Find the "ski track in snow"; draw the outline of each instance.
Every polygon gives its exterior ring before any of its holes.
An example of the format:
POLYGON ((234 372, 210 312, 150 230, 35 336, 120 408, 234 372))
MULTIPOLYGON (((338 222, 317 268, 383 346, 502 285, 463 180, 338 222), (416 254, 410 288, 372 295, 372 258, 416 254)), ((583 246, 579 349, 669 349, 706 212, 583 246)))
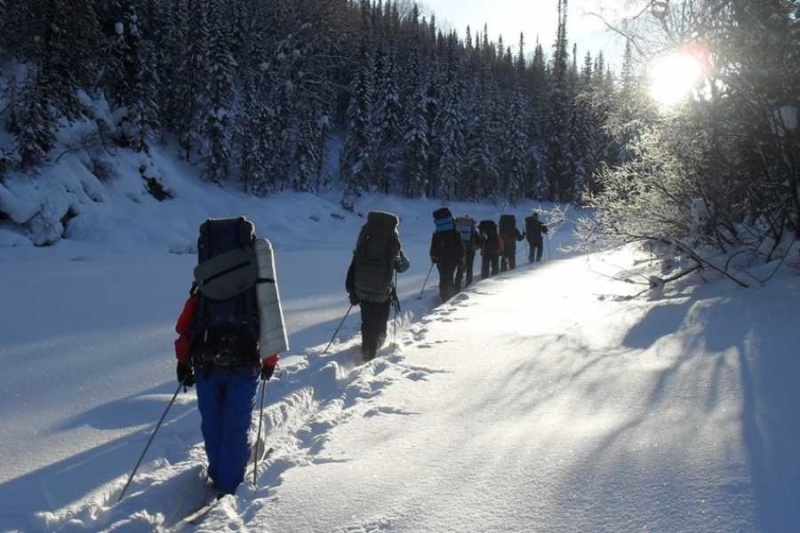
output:
MULTIPOLYGON (((63 533, 82 532, 147 531, 248 532, 247 524, 275 496, 284 472, 294 467, 342 460, 326 457, 326 444, 335 429, 353 419, 365 417, 412 416, 418 414, 380 401, 382 390, 398 381, 423 381, 442 370, 405 363, 403 348, 413 345, 426 349, 444 341, 427 342, 428 324, 449 319, 456 307, 471 305, 469 294, 461 293, 414 324, 411 312, 403 312, 389 320, 387 342, 372 361, 362 362, 359 335, 333 345, 325 355, 321 346, 306 349, 302 356, 293 356, 289 364, 282 365, 279 378, 268 382, 262 424, 264 444, 276 450, 258 466, 257 487, 253 487, 252 462, 248 467, 245 478, 235 498, 227 497, 218 502, 195 524, 183 522, 184 518, 212 495, 205 481, 205 455, 197 426, 198 413, 191 417, 184 413, 179 420, 167 419, 161 433, 148 453, 148 457, 158 455, 157 459, 143 463, 121 502, 116 501, 127 479, 119 479, 100 487, 75 504, 57 511, 36 513, 32 526, 37 530, 63 533)), ((392 519, 382 517, 369 522, 336 529, 337 533, 374 533, 392 530, 392 519)), ((190 410, 197 411, 194 392, 177 396, 176 403, 193 405, 190 410)), ((257 438, 259 397, 251 429, 251 441, 257 438)), ((428 310, 437 298, 432 297, 421 305, 428 310)))

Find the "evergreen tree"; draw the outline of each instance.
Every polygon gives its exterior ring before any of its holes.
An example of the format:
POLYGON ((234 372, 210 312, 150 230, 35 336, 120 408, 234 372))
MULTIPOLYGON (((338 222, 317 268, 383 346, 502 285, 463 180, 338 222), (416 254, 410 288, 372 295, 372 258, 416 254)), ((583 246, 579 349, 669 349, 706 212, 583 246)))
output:
POLYGON ((456 36, 452 34, 447 38, 447 56, 445 77, 442 89, 441 109, 433 125, 434 132, 433 136, 434 142, 432 149, 438 161, 436 178, 437 190, 433 191, 435 196, 447 200, 454 198, 456 193, 456 183, 461 174, 464 163, 465 140, 463 134, 466 122, 463 107, 463 99, 464 89, 460 74, 460 60, 456 48, 457 43, 456 36))
POLYGON ((371 184, 375 150, 372 114, 373 114, 373 68, 371 56, 364 48, 362 52, 363 63, 351 86, 350 103, 348 110, 349 128, 342 163, 342 174, 350 190, 359 193, 368 189, 371 184))
POLYGON ((241 111, 237 116, 236 136, 239 148, 239 158, 240 178, 244 192, 259 194, 263 189, 263 185, 266 181, 266 160, 265 156, 271 148, 268 136, 264 135, 262 127, 266 110, 262 104, 260 88, 262 84, 258 70, 247 70, 243 76, 243 98, 241 111))
POLYGON ((399 158, 401 153, 400 142, 400 134, 403 115, 397 65, 394 53, 385 51, 382 47, 377 51, 375 92, 374 129, 377 136, 377 149, 374 172, 380 180, 379 186, 384 193, 390 192, 392 178, 396 176, 402 164, 399 158))
POLYGON ((546 153, 548 126, 548 108, 547 99, 549 74, 542 45, 537 40, 529 74, 525 79, 528 85, 529 117, 529 125, 527 129, 527 134, 529 141, 529 149, 527 155, 529 166, 527 172, 528 179, 523 185, 524 194, 530 198, 542 199, 547 198, 550 189, 546 169, 546 153))
POLYGON ((209 32, 207 2, 192 2, 188 0, 178 0, 178 23, 186 25, 177 32, 184 39, 177 65, 174 90, 175 94, 176 131, 185 159, 190 161, 193 150, 200 150, 202 141, 202 121, 207 114, 208 90, 209 32))
POLYGON ((119 52, 119 61, 114 63, 122 67, 115 77, 114 92, 116 104, 126 109, 120 120, 120 124, 122 139, 136 150, 140 151, 145 150, 148 141, 160 127, 157 101, 158 79, 154 68, 155 54, 153 42, 143 39, 142 26, 133 3, 128 3, 121 19, 116 26, 119 33, 116 48, 119 52))
POLYGON ((234 77, 237 66, 230 51, 230 45, 225 34, 219 25, 219 4, 212 3, 211 15, 212 21, 216 21, 210 41, 210 52, 207 65, 208 104, 205 110, 203 130, 208 143, 208 153, 205 166, 205 174, 208 179, 216 183, 222 183, 227 181, 231 159, 231 137, 233 118, 234 77))
POLYGON ((502 192, 505 198, 514 205, 521 198, 522 189, 526 181, 526 175, 529 167, 527 159, 528 146, 529 142, 526 133, 526 121, 527 115, 524 105, 522 91, 518 90, 516 95, 511 99, 508 117, 503 169, 504 184, 502 192))
POLYGON ((435 199, 442 185, 438 182, 440 160, 438 152, 434 148, 439 142, 438 136, 439 132, 436 127, 441 110, 441 91, 438 81, 438 65, 434 56, 428 70, 424 104, 425 110, 425 129, 427 133, 426 144, 428 148, 424 176, 424 187, 426 196, 435 199))
POLYGON ((50 86, 46 70, 31 67, 22 86, 13 91, 11 100, 12 112, 12 121, 9 125, 9 130, 16 135, 18 141, 20 162, 24 170, 46 162, 48 153, 55 143, 55 120, 47 90, 50 86))
POLYGON ((550 103, 549 130, 549 139, 547 139, 547 164, 549 187, 549 197, 553 200, 567 202, 573 200, 574 180, 573 165, 570 138, 571 104, 568 63, 567 40, 566 34, 567 0, 559 0, 559 23, 553 61, 552 82, 549 98, 550 103))

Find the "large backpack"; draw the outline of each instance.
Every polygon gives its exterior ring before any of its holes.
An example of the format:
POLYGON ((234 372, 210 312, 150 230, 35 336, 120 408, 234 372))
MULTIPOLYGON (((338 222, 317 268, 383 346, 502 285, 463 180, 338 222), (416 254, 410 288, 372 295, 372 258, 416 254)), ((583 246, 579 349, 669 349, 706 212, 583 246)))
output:
POLYGON ((383 302, 389 299, 392 293, 393 283, 393 262, 401 249, 396 229, 400 221, 394 214, 380 211, 369 212, 367 221, 362 228, 359 235, 353 257, 353 278, 355 295, 361 300, 375 302, 383 302))
POLYGON ((501 241, 499 237, 496 223, 492 220, 486 219, 480 222, 478 227, 484 241, 484 245, 483 249, 485 254, 497 254, 501 252, 501 241))
POLYGON ((447 207, 437 208, 433 213, 434 220, 437 232, 441 232, 451 230, 455 228, 455 225, 452 213, 447 207))
POLYGON ((466 246, 471 246, 473 238, 472 234, 475 226, 475 220, 468 216, 463 217, 459 217, 455 219, 456 228, 460 235, 462 240, 464 241, 466 246))
POLYGON ((516 232, 516 220, 515 215, 511 214, 504 214, 500 216, 499 225, 499 231, 500 235, 514 235, 516 232))
POLYGON ((201 224, 198 242, 198 264, 194 271, 195 282, 197 286, 198 305, 192 329, 192 356, 195 363, 205 368, 218 367, 254 366, 258 364, 259 316, 256 286, 258 279, 258 266, 254 249, 255 233, 254 225, 244 217, 221 219, 209 219, 201 224))
POLYGON ((542 225, 538 218, 532 215, 525 218, 526 226, 526 235, 529 240, 536 241, 541 240, 542 225))

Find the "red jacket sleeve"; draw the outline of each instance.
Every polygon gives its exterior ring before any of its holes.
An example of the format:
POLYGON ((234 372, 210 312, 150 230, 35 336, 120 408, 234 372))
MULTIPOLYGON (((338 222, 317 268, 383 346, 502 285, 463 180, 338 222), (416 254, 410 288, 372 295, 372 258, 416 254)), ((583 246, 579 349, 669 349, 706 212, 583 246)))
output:
POLYGON ((190 296, 185 303, 182 311, 176 323, 175 329, 179 336, 175 341, 175 354, 177 359, 183 363, 189 363, 190 359, 191 329, 194 317, 197 307, 197 296, 190 296))
POLYGON ((272 366, 273 367, 277 366, 277 365, 279 361, 279 354, 275 354, 271 355, 266 358, 262 361, 262 367, 272 366))

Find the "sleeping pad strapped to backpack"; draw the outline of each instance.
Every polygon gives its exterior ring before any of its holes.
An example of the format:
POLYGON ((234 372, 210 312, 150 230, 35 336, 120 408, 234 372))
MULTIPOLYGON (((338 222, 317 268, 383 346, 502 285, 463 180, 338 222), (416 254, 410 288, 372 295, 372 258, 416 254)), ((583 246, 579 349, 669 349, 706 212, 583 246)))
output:
POLYGON ((195 280, 198 290, 198 306, 192 330, 192 358, 196 364, 207 369, 219 367, 253 366, 258 364, 259 314, 256 286, 258 279, 258 265, 254 249, 255 229, 252 223, 243 217, 223 219, 207 219, 200 227, 200 235, 198 241, 198 264, 194 271, 195 280))

